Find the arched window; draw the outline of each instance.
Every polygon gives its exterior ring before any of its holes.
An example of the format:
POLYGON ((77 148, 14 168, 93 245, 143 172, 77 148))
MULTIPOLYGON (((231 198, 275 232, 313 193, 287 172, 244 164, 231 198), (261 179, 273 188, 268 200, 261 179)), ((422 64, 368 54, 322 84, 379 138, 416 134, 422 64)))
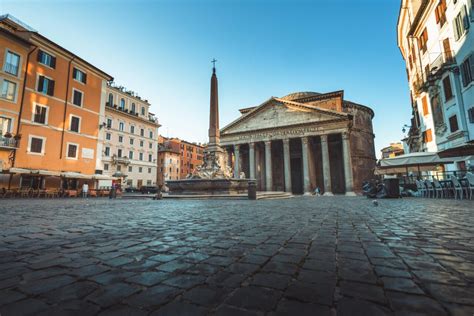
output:
POLYGON ((113 106, 113 95, 114 94, 110 93, 109 92, 108 101, 109 106, 113 106))
POLYGON ((125 101, 122 97, 120 101, 120 108, 121 110, 125 110, 125 101))
POLYGON ((131 112, 134 113, 135 113, 135 109, 136 109, 135 103, 132 103, 131 108, 131 112))

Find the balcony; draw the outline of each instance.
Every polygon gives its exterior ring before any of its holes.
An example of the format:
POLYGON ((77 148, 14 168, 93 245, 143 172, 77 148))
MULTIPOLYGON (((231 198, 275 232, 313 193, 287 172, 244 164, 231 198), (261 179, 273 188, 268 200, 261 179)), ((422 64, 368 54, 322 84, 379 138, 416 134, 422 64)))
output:
POLYGON ((434 58, 430 65, 431 73, 436 73, 446 67, 456 63, 456 61, 453 55, 455 53, 452 51, 447 51, 445 52, 440 54, 434 58))
POLYGON ((112 157, 113 163, 118 164, 124 164, 126 165, 130 164, 130 159, 127 157, 118 157, 117 155, 113 155, 112 157))
POLYGON ((16 149, 17 147, 17 141, 15 138, 11 137, 8 138, 3 136, 0 136, 0 150, 3 149, 11 150, 12 149, 16 149))

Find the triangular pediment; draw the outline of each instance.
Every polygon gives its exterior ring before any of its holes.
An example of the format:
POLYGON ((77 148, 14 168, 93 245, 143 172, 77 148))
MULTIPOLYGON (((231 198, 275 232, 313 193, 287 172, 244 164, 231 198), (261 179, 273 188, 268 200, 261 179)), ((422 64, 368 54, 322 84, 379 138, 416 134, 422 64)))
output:
POLYGON ((319 123, 328 122, 336 120, 347 119, 347 113, 333 111, 306 104, 275 98, 271 98, 240 117, 225 127, 221 131, 222 135, 270 128, 274 128, 295 125, 313 123, 319 123))

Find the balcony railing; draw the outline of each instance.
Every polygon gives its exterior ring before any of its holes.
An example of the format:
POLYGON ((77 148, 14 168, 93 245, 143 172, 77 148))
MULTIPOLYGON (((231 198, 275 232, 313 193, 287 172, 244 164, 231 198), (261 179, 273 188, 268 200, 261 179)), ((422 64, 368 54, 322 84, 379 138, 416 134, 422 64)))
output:
POLYGON ((1 136, 0 137, 0 147, 3 148, 16 148, 17 146, 17 140, 14 138, 13 137, 9 138, 1 136))
POLYGON ((454 57, 453 56, 453 51, 448 51, 438 55, 438 56, 434 58, 430 65, 430 70, 431 68, 432 72, 436 72, 440 70, 445 66, 447 66, 455 63, 456 62, 454 57))
POLYGON ((130 159, 127 157, 118 157, 117 155, 113 155, 112 158, 114 163, 119 164, 123 164, 128 165, 130 163, 130 159))

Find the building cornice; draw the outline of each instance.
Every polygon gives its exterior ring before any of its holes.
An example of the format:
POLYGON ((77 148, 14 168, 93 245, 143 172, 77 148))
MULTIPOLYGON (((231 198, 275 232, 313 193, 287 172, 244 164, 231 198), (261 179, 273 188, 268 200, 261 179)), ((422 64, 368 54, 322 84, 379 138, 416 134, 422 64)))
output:
POLYGON ((142 117, 129 113, 123 111, 106 105, 105 107, 106 111, 109 111, 120 114, 124 116, 132 119, 139 122, 148 124, 158 128, 162 126, 158 123, 156 123, 142 117))

